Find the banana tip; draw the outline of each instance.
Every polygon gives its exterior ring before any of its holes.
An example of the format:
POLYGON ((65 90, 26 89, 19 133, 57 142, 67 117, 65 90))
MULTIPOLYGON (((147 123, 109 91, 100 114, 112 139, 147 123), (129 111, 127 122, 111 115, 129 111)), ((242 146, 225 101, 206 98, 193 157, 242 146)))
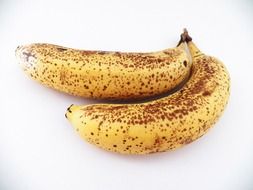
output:
POLYGON ((65 114, 65 118, 69 119, 68 116, 68 115, 72 113, 71 107, 74 105, 72 104, 67 108, 67 112, 65 114))
POLYGON ((17 56, 19 54, 21 47, 22 46, 17 46, 15 50, 15 55, 17 56))
POLYGON ((72 104, 67 108, 67 112, 72 113, 71 107, 74 105, 72 104))

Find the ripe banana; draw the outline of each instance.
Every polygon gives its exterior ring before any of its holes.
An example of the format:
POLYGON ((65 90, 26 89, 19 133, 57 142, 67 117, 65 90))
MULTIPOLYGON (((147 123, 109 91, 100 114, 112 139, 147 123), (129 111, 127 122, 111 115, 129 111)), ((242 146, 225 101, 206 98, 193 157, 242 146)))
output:
POLYGON ((188 40, 188 46, 193 60, 191 76, 189 80, 180 90, 169 96, 154 101, 137 104, 101 104, 81 106, 73 105, 69 107, 66 116, 80 136, 89 142, 107 150, 127 154, 144 154, 164 151, 178 148, 191 142, 197 139, 206 133, 211 126, 215 123, 222 113, 228 101, 230 90, 230 77, 225 67, 220 61, 213 57, 203 54, 191 40, 188 40))
POLYGON ((47 86, 73 95, 92 98, 115 99, 137 99, 151 96, 165 92, 175 87, 184 80, 188 76, 191 66, 189 62, 188 56, 185 51, 183 44, 173 49, 166 49, 162 51, 147 53, 132 53, 97 51, 86 51, 67 48, 55 45, 45 44, 34 44, 18 47, 16 50, 16 57, 26 73, 32 78, 47 86))

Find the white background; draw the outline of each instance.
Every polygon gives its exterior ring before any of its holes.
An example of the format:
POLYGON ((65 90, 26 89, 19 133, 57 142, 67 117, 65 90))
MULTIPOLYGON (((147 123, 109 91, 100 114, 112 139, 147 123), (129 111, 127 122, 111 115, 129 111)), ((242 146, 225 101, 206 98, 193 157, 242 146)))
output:
POLYGON ((252 91, 253 59, 253 2, 244 0, 240 1, 181 1, 158 0, 148 1, 136 1, 132 0, 122 1, 104 0, 84 1, 27 1, 16 1, 0 0, 0 106, 0 190, 65 190, 130 189, 203 190, 253 190, 253 95, 252 91), (14 56, 14 50, 18 45, 36 42, 46 42, 84 49, 130 51, 153 51, 175 46, 183 27, 187 27, 194 40, 202 51, 210 55, 214 55, 223 61, 229 70, 232 81, 230 101, 224 114, 212 130, 206 135, 195 142, 176 151, 142 156, 125 156, 104 151, 81 140, 64 117, 66 108, 71 104, 87 104, 93 101, 69 96, 44 87, 29 79, 19 67, 14 56))

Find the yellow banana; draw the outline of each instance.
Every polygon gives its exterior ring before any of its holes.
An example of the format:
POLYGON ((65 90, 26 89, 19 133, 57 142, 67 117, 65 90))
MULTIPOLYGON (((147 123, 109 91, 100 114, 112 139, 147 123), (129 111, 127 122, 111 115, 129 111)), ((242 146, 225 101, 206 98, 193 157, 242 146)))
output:
POLYGON ((69 107, 66 116, 80 135, 89 142, 107 150, 127 154, 144 154, 164 151, 178 148, 191 142, 197 139, 206 133, 210 127, 212 127, 222 113, 228 101, 230 90, 230 77, 225 67, 220 61, 213 57, 203 54, 188 37, 188 46, 193 60, 191 76, 189 80, 180 90, 169 96, 153 101, 137 104, 101 104, 81 106, 73 105, 69 107))
POLYGON ((34 44, 23 46, 19 46, 16 50, 16 57, 26 73, 34 79, 45 85, 70 94, 83 97, 111 99, 135 99, 151 96, 165 92, 175 87, 184 80, 188 76, 191 66, 187 54, 184 50, 183 44, 173 49, 166 49, 162 51, 147 53, 136 53, 96 51, 86 51, 67 48, 55 45, 45 44, 34 44))

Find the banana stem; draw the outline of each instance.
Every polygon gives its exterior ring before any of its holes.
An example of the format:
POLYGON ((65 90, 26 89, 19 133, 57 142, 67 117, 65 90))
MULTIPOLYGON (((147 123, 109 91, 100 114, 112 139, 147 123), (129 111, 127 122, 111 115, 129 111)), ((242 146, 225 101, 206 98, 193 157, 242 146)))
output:
POLYGON ((177 47, 181 45, 182 43, 186 42, 187 43, 193 40, 192 39, 191 37, 190 37, 186 28, 185 29, 184 27, 183 32, 180 36, 180 40, 177 45, 177 47))
POLYGON ((190 36, 189 35, 189 34, 186 28, 183 29, 183 34, 180 35, 184 35, 185 40, 187 43, 191 41, 192 41, 192 37, 190 36))
POLYGON ((184 33, 180 35, 180 40, 177 45, 177 47, 181 45, 182 43, 186 42, 186 35, 185 37, 184 33))
POLYGON ((183 34, 182 32, 181 36, 183 35, 190 51, 192 58, 198 57, 204 55, 194 43, 193 43, 191 35, 190 37, 189 34, 186 28, 184 28, 183 30, 183 34))

